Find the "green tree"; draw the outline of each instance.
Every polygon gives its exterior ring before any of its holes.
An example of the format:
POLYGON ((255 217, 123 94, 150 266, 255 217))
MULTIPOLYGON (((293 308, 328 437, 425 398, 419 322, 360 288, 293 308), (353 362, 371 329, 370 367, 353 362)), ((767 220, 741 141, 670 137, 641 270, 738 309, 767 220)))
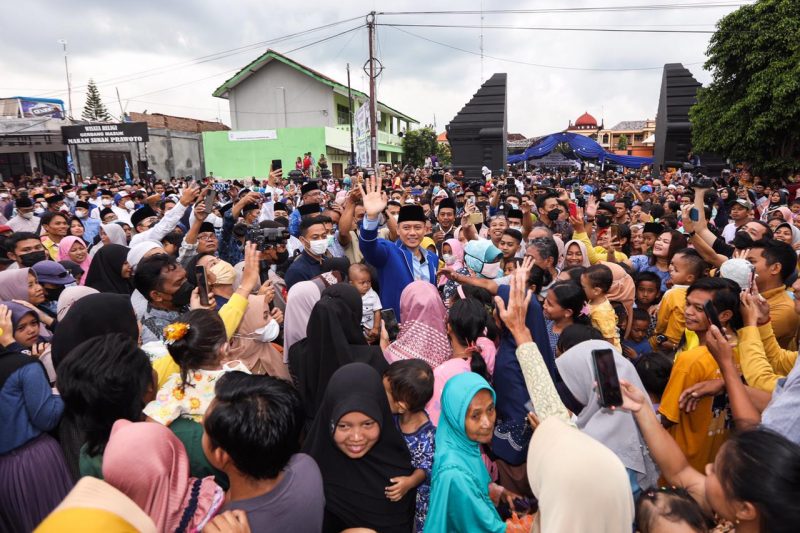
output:
POLYGON ((452 161, 452 156, 449 144, 447 143, 437 143, 436 150, 436 155, 441 165, 449 165, 452 161))
POLYGON ((627 150, 628 144, 628 140, 627 135, 623 134, 619 138, 618 142, 617 149, 621 151, 623 151, 627 150))
POLYGON ((720 20, 708 48, 705 69, 711 71, 712 80, 708 87, 699 90, 696 104, 690 109, 693 152, 712 152, 739 162, 749 163, 755 171, 769 177, 780 177, 800 167, 800 38, 800 3, 796 0, 760 0, 753 4, 744 6, 720 20))
POLYGON ((414 165, 419 166, 423 164, 426 157, 437 153, 437 144, 436 139, 437 135, 434 129, 430 126, 426 126, 415 130, 410 130, 405 133, 402 142, 404 153, 404 160, 409 162, 414 165))
POLYGON ((90 79, 87 86, 87 95, 82 117, 85 120, 94 122, 97 121, 107 121, 111 120, 111 116, 103 103, 98 89, 94 81, 90 79))

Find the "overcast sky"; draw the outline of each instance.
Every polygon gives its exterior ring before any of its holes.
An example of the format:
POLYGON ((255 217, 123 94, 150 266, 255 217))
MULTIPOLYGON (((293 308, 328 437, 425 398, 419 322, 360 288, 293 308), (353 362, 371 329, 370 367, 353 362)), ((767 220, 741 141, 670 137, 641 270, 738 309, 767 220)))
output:
MULTIPOLYGON (((680 0, 502 1, 325 1, 285 2, 246 0, 177 2, 146 0, 131 2, 41 0, 27 4, 19 24, 5 24, 0 36, 0 96, 48 96, 67 100, 63 53, 59 39, 67 39, 74 115, 81 115, 88 78, 94 78, 111 113, 118 116, 117 87, 125 110, 155 112, 229 122, 228 101, 210 96, 214 89, 270 46, 283 53, 363 24, 363 15, 370 11, 393 11, 518 9, 676 4, 680 0), (317 31, 306 30, 354 17, 360 19, 317 31), (236 54, 216 55, 201 63, 193 60, 246 46, 236 54), (271 44, 264 43, 298 31, 300 35, 271 44)), ((426 123, 436 122, 439 132, 479 88, 481 81, 496 72, 508 72, 508 130, 531 136, 560 131, 586 110, 610 127, 620 121, 655 118, 663 63, 681 62, 704 84, 710 75, 702 69, 710 33, 636 33, 494 29, 485 26, 684 30, 713 31, 717 21, 746 0, 681 0, 682 4, 725 4, 705 9, 496 14, 484 14, 483 47, 486 58, 480 64, 480 28, 378 27, 378 56, 386 68, 379 82, 379 100, 426 123)), ((367 91, 367 79, 360 71, 367 57, 367 30, 363 28, 289 54, 292 58, 344 83, 346 78, 345 64, 351 62, 353 87, 367 91)), ((378 23, 407 24, 481 25, 481 15, 378 15, 378 23)))

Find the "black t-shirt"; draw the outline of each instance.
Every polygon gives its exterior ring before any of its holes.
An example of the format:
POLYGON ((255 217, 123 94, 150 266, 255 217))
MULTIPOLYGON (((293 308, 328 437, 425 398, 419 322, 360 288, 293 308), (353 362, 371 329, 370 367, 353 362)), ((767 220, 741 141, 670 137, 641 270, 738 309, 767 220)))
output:
POLYGON ((712 246, 713 250, 717 253, 731 258, 735 250, 735 248, 725 242, 724 238, 720 237, 717 237, 712 246))

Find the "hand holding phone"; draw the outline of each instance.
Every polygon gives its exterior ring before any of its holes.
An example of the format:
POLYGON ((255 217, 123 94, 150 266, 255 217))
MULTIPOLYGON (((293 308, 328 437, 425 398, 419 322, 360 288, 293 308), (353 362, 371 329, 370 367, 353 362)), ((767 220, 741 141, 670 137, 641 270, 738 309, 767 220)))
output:
POLYGON ((381 316, 384 322, 384 325, 390 341, 395 341, 399 333, 399 325, 394 310, 391 308, 381 310, 381 316))
POLYGON ((201 304, 206 307, 210 305, 209 294, 209 289, 207 281, 207 275, 205 267, 198 264, 195 268, 195 275, 201 304))

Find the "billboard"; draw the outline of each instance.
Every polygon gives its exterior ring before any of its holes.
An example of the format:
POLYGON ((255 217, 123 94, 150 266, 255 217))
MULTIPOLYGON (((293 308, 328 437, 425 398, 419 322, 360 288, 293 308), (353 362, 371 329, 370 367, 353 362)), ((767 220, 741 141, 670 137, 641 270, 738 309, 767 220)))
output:
POLYGON ((62 126, 61 131, 65 144, 72 145, 115 143, 146 142, 149 140, 147 122, 126 122, 124 123, 111 123, 71 126, 62 126))
POLYGON ((33 99, 20 99, 20 104, 22 116, 26 118, 49 118, 60 119, 64 118, 64 114, 63 103, 60 104, 53 101, 45 101, 33 99))

